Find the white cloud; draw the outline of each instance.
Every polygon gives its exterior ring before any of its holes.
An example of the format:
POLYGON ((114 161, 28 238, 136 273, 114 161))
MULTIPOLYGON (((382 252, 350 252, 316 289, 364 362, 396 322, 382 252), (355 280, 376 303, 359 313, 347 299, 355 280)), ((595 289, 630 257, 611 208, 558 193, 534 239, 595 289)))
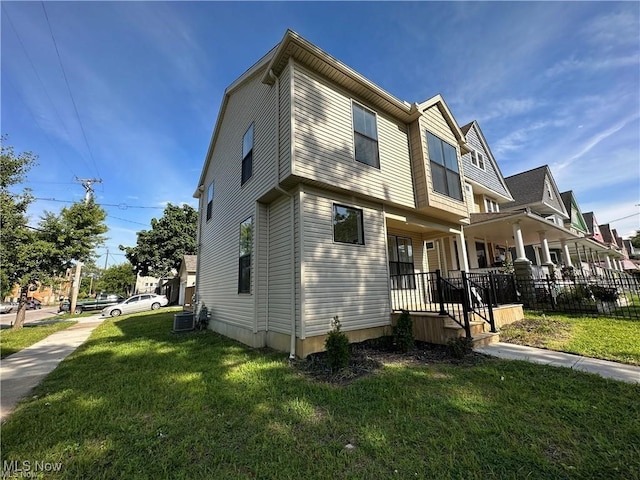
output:
POLYGON ((574 57, 560 61, 543 72, 546 77, 556 77, 568 73, 576 71, 582 71, 591 72, 601 70, 607 70, 621 67, 634 66, 640 65, 640 56, 636 54, 614 58, 596 58, 578 59, 574 57))

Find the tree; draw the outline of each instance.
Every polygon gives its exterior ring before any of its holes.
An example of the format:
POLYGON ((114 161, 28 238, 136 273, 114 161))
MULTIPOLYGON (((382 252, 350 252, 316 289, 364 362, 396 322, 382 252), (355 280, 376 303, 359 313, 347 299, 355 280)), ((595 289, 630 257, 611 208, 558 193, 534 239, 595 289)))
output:
POLYGON ((45 212, 37 227, 28 227, 27 222, 26 210, 32 199, 29 191, 25 190, 20 194, 13 194, 9 188, 22 182, 26 174, 35 163, 36 157, 30 153, 24 153, 16 156, 12 147, 2 145, 2 173, 0 177, 0 227, 2 234, 0 245, 0 263, 6 275, 5 283, 10 286, 17 284, 21 286, 21 296, 14 328, 21 328, 24 321, 26 307, 25 303, 27 292, 42 283, 50 283, 52 279, 70 267, 73 261, 85 261, 91 259, 96 247, 104 241, 103 234, 108 230, 105 224, 106 212, 92 201, 74 204, 70 207, 64 207, 58 215, 49 212, 45 212))
POLYGON ((633 246, 640 249, 640 230, 637 230, 635 235, 630 239, 633 246))
POLYGON ((165 209, 163 215, 159 220, 155 218, 151 220, 151 230, 144 230, 137 233, 137 245, 133 247, 119 246, 133 267, 135 272, 143 276, 149 275, 161 278, 168 276, 173 269, 178 270, 184 255, 197 254, 197 211, 189 205, 176 206, 169 203, 165 209))
POLYGON ((112 266, 105 270, 103 272, 100 279, 96 283, 96 291, 111 293, 115 293, 127 297, 131 294, 136 281, 136 276, 132 266, 129 262, 112 266))

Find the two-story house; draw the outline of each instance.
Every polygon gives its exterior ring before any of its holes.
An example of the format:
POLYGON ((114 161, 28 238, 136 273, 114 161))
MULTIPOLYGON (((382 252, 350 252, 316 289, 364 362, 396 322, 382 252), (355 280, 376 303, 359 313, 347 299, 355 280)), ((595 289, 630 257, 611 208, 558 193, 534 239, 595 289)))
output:
POLYGON ((197 297, 198 310, 206 306, 211 316, 211 329, 252 346, 269 346, 302 357, 322 349, 333 318, 337 317, 352 342, 377 337, 390 325, 393 291, 418 289, 414 281, 393 274, 425 272, 444 267, 457 252, 460 261, 467 264, 462 226, 469 222, 463 189, 461 155, 467 153, 465 138, 442 97, 438 95, 420 104, 403 102, 292 31, 287 31, 280 43, 226 88, 195 195, 199 199, 197 297), (454 235, 456 245, 444 240, 454 235))

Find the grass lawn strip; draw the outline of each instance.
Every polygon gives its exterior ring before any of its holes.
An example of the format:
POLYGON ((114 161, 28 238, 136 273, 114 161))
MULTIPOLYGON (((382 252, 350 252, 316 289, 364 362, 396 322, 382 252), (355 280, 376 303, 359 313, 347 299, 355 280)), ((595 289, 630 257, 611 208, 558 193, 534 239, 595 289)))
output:
POLYGON ((21 403, 2 428, 2 461, 61 462, 60 472, 48 472, 46 478, 172 478, 354 479, 377 478, 549 478, 640 478, 640 387, 566 369, 487 358, 469 365, 393 363, 348 384, 337 386, 310 379, 282 354, 249 349, 211 332, 171 335, 172 314, 163 312, 107 321, 95 330, 91 338, 46 378, 29 401, 21 403))
POLYGON ((34 344, 56 332, 67 328, 76 323, 76 321, 63 321, 59 322, 32 326, 25 326, 21 329, 17 330, 9 329, 0 329, 0 358, 4 358, 34 344))
POLYGON ((524 320, 501 328, 500 337, 501 341, 518 344, 577 354, 593 358, 608 360, 634 365, 640 365, 640 321, 620 318, 602 317, 587 317, 563 315, 538 315, 526 311, 524 320))

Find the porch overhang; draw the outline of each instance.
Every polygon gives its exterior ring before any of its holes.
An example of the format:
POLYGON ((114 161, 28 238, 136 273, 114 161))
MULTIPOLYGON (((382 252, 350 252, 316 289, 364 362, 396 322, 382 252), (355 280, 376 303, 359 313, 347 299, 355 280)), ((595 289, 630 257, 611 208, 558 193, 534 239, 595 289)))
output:
POLYGON ((544 232, 548 243, 564 240, 568 242, 582 238, 563 227, 557 225, 529 211, 525 210, 518 212, 499 212, 493 213, 471 214, 471 225, 464 227, 465 238, 481 238, 485 241, 507 246, 515 245, 513 228, 513 224, 519 224, 525 245, 540 244, 540 233, 544 232))
POLYGON ((437 238, 450 235, 460 234, 462 229, 460 225, 456 225, 438 222, 436 219, 431 219, 421 218, 417 216, 402 212, 402 213, 391 212, 385 211, 385 219, 387 226, 399 229, 421 233, 425 239, 430 238, 437 238))
MULTIPOLYGON (((575 256, 577 258, 584 258, 585 253, 589 254, 596 253, 596 255, 609 256, 610 258, 623 259, 624 255, 620 252, 608 246, 587 237, 581 237, 566 241, 567 247, 571 256, 575 256)), ((548 243, 551 249, 558 249, 562 248, 561 243, 557 241, 548 243)))

